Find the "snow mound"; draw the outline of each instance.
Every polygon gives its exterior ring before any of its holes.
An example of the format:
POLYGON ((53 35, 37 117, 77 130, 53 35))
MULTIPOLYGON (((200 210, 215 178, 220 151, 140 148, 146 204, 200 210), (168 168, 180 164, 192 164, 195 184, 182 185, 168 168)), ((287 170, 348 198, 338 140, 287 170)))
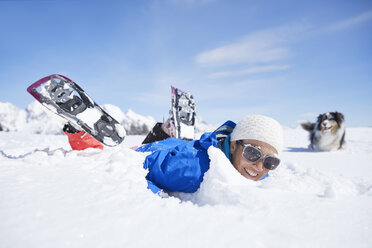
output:
POLYGON ((155 119, 153 117, 140 115, 136 113, 129 109, 125 114, 117 107, 113 105, 109 104, 106 104, 102 106, 102 107, 105 111, 114 117, 117 121, 123 125, 128 135, 144 135, 148 133, 153 127, 156 123, 155 119))
POLYGON ((372 128, 347 128, 348 147, 345 151, 327 152, 314 152, 308 149, 308 133, 299 129, 284 129, 285 149, 281 155, 282 163, 267 179, 258 182, 248 181, 239 175, 221 151, 212 147, 208 150, 211 168, 204 176, 204 180, 197 192, 190 194, 171 193, 160 197, 147 190, 145 177, 147 172, 142 166, 147 153, 138 153, 128 148, 141 143, 143 136, 129 136, 119 146, 102 150, 90 149, 82 151, 71 151, 66 137, 59 135, 43 135, 0 132, 0 238, 2 246, 9 247, 150 247, 245 247, 249 235, 249 247, 371 247, 372 239, 370 232, 372 225, 372 172, 371 168, 372 154, 372 128))
POLYGON ((200 117, 201 116, 196 115, 195 122, 195 132, 196 134, 200 133, 209 132, 216 130, 218 127, 218 125, 211 125, 209 124, 200 117))
POLYGON ((126 111, 126 117, 124 121, 122 123, 124 127, 130 135, 143 135, 148 133, 153 127, 156 123, 156 122, 153 117, 149 116, 145 116, 139 115, 135 113, 131 110, 126 111))
POLYGON ((100 107, 109 114, 116 120, 120 123, 122 123, 126 117, 125 115, 120 108, 114 105, 110 104, 105 104, 100 107))
POLYGON ((10 103, 4 103, 0 102, 0 131, 17 131, 23 129, 26 122, 26 117, 27 115, 25 110, 21 110, 17 108, 17 107, 10 103))
POLYGON ((46 109, 43 105, 36 101, 30 103, 26 109, 27 116, 26 119, 26 123, 23 128, 18 131, 29 132, 39 134, 61 134, 63 125, 68 122, 63 118, 46 109))
POLYGON ((24 110, 20 109, 13 105, 9 103, 0 103, 0 131, 14 131, 34 133, 43 134, 56 134, 61 133, 61 128, 66 121, 62 118, 50 112, 43 106, 39 102, 35 101, 28 105, 28 107, 24 110))

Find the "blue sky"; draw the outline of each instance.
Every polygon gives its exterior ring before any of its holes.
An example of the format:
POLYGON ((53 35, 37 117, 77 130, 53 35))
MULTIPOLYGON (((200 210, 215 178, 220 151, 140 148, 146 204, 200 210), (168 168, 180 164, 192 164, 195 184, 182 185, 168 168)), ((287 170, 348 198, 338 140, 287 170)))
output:
POLYGON ((152 116, 159 121, 167 117, 170 104, 170 84, 193 93, 197 102, 197 113, 210 124, 219 124, 228 119, 236 121, 251 113, 265 114, 275 118, 284 125, 295 127, 299 120, 314 120, 319 113, 336 110, 345 114, 347 126, 372 126, 372 1, 326 1, 322 0, 308 1, 280 0, 276 1, 202 0, 138 0, 134 1, 42 0, 0 0, 0 102, 10 102, 23 109, 34 99, 25 92, 28 85, 47 75, 57 73, 65 75, 79 83, 98 104, 110 103, 119 106, 124 112, 130 109, 140 114, 152 116))

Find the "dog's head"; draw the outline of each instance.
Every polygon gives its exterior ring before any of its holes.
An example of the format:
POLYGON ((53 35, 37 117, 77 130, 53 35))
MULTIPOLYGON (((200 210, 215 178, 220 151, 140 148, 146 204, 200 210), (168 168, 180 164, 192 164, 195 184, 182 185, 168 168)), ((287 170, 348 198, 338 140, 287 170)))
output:
POLYGON ((318 116, 317 123, 317 130, 321 131, 322 132, 327 132, 336 133, 339 128, 341 128, 342 125, 344 121, 344 115, 338 112, 326 112, 328 113, 321 114, 318 116))

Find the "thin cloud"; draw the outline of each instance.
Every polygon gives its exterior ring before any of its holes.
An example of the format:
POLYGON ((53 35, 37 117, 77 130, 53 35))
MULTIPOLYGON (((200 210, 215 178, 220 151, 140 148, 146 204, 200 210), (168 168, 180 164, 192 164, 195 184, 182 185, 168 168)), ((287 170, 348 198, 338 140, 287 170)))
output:
POLYGON ((314 118, 318 116, 319 114, 320 113, 316 113, 308 112, 309 113, 305 113, 301 114, 301 117, 312 118, 314 118))
POLYGON ((263 104, 263 103, 258 106, 236 107, 234 106, 222 108, 214 108, 202 109, 201 112, 203 119, 210 119, 217 120, 215 124, 222 123, 227 120, 226 119, 226 114, 228 114, 228 119, 237 122, 239 121, 247 115, 252 114, 256 114, 269 115, 273 117, 276 117, 271 114, 273 112, 278 112, 278 107, 277 105, 267 104, 263 104), (225 114, 220 114, 223 113, 225 114))
POLYGON ((178 4, 192 6, 199 5, 203 5, 207 4, 218 1, 216 0, 168 0, 168 2, 171 2, 169 3, 180 5, 178 4))
POLYGON ((221 78, 225 77, 238 76, 247 75, 265 72, 276 71, 280 71, 289 69, 292 66, 288 65, 269 65, 267 66, 255 66, 244 70, 234 71, 226 71, 213 73, 208 75, 207 77, 210 78, 221 78))
POLYGON ((270 87, 277 84, 276 78, 266 78, 264 79, 248 79, 236 81, 229 81, 228 88, 225 82, 220 83, 213 80, 195 80, 190 86, 189 84, 188 92, 194 95, 194 96, 197 101, 204 102, 212 101, 213 102, 220 102, 231 101, 231 99, 246 99, 248 95, 253 102, 256 99, 261 99, 261 95, 252 94, 252 90, 257 91, 265 89, 263 88, 270 87))
POLYGON ((299 26, 286 26, 284 27, 256 32, 246 36, 234 43, 203 52, 196 56, 196 63, 201 66, 222 66, 246 63, 254 64, 255 63, 267 63, 282 60, 288 58, 291 54, 290 50, 287 46, 289 41, 293 39, 299 33, 303 31, 305 27, 299 26))
POLYGON ((329 31, 330 30, 336 31, 344 29, 349 28, 356 25, 367 21, 372 20, 372 10, 371 10, 364 12, 352 18, 350 18, 346 20, 341 21, 329 27, 329 31))

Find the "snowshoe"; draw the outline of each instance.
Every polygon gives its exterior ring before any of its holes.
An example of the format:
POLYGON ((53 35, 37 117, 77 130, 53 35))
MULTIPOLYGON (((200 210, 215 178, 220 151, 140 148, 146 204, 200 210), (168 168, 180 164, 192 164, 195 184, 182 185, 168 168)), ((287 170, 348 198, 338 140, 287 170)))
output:
POLYGON ((172 93, 171 108, 170 112, 169 125, 169 129, 172 137, 174 137, 186 140, 190 140, 194 139, 195 134, 195 130, 194 126, 195 122, 195 101, 192 95, 188 93, 176 88, 171 85, 172 93))
POLYGON ((102 143, 108 146, 115 146, 119 144, 124 140, 126 133, 122 125, 97 105, 84 91, 80 86, 65 76, 57 74, 54 74, 43 78, 28 87, 27 91, 37 100, 48 109, 69 121, 69 123, 77 129, 85 131, 102 143))

